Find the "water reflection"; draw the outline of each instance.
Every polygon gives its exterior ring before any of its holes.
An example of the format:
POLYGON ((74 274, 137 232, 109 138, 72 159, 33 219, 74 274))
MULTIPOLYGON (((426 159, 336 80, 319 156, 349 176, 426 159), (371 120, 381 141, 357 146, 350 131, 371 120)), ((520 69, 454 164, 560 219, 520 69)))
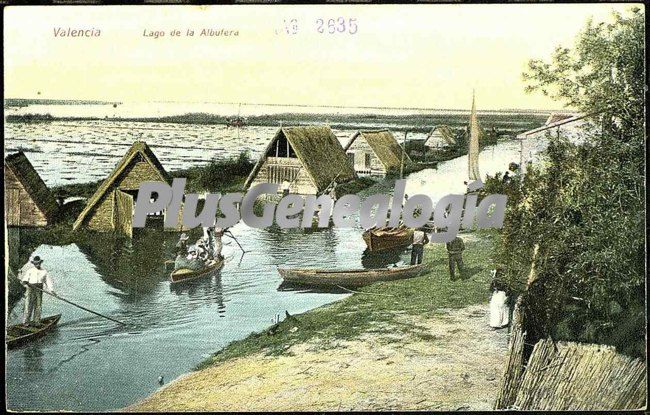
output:
POLYGON ((226 305, 227 300, 224 298, 223 286, 221 282, 221 271, 210 278, 206 279, 199 279, 178 284, 170 284, 170 291, 179 297, 179 303, 183 308, 187 307, 189 309, 200 306, 205 302, 216 305, 220 317, 225 317, 226 305))
POLYGON ((38 348, 28 348, 23 351, 23 359, 29 362, 30 371, 39 373, 44 371, 43 361, 44 353, 38 348))
POLYGON ((402 259, 403 255, 410 254, 410 250, 404 247, 404 248, 395 249, 377 252, 373 252, 366 249, 363 253, 361 261, 364 268, 385 268, 402 265, 404 261, 402 259))
MULTIPOLYGON (((41 245, 27 231, 9 236, 11 264, 20 267, 33 251, 45 259, 44 265, 54 278, 55 289, 63 297, 127 323, 126 328, 50 298, 44 298, 44 315, 63 314, 57 331, 34 343, 8 353, 6 365, 6 382, 8 407, 14 410, 107 410, 123 407, 151 393, 159 386, 157 380, 161 376, 169 380, 190 370, 200 361, 233 341, 267 328, 275 315, 298 314, 350 295, 336 290, 318 291, 281 285, 282 280, 277 271, 278 266, 324 268, 372 268, 400 265, 408 260, 408 249, 374 255, 365 252, 361 229, 328 229, 313 231, 250 228, 241 223, 230 230, 248 252, 243 256, 237 244, 226 239, 223 254, 232 258, 215 277, 197 280, 187 285, 171 288, 164 267, 165 260, 172 259, 178 234, 146 229, 131 241, 97 235, 64 245, 41 245)), ((408 178, 407 188, 410 195, 420 190, 431 196, 449 193, 462 179, 466 169, 466 162, 456 160, 440 164, 438 170, 425 170, 408 178)), ((484 174, 497 169, 507 169, 507 164, 518 157, 516 143, 502 143, 481 167, 484 174)), ((18 320, 22 304, 21 300, 9 319, 18 320)), ((200 236, 200 228, 191 234, 192 241, 200 236)))
MULTIPOLYGON (((56 332, 20 349, 10 351, 7 360, 7 398, 11 409, 28 410, 104 410, 122 407, 155 391, 159 375, 171 379, 189 370, 204 358, 232 341, 267 327, 273 315, 297 314, 347 295, 339 293, 289 292, 276 291, 280 280, 275 265, 309 258, 315 264, 322 258, 323 246, 337 243, 337 236, 328 231, 302 235, 298 232, 252 229, 240 224, 231 230, 249 252, 242 259, 239 247, 232 242, 224 247, 224 255, 232 258, 219 273, 211 277, 171 287, 164 266, 165 260, 173 258, 177 234, 154 230, 140 233, 131 241, 98 234, 63 246, 39 245, 34 253, 45 258, 44 266, 51 273, 57 291, 62 297, 124 322, 127 326, 119 325, 50 298, 44 298, 44 316, 61 313, 63 317, 56 332)), ((338 264, 346 266, 346 260, 356 265, 361 249, 354 249, 347 256, 337 256, 338 264)), ((18 239, 31 249, 34 237, 24 233, 18 239)), ((21 300, 12 316, 13 322, 20 319, 21 300)), ((327 246, 327 258, 337 257, 334 248, 327 246)), ((201 234, 200 229, 191 234, 193 240, 201 234)))
POLYGON ((307 287, 304 285, 287 282, 283 281, 277 288, 278 291, 293 291, 303 293, 321 293, 342 294, 346 294, 350 292, 350 290, 344 289, 334 286, 321 286, 307 287))
POLYGON ((155 295, 159 284, 167 278, 164 268, 165 259, 173 258, 173 250, 178 237, 175 233, 150 230, 145 228, 143 233, 132 239, 118 238, 100 234, 93 238, 86 238, 78 244, 79 248, 94 266, 103 281, 119 291, 121 299, 126 302, 133 301, 138 301, 149 295, 155 295))

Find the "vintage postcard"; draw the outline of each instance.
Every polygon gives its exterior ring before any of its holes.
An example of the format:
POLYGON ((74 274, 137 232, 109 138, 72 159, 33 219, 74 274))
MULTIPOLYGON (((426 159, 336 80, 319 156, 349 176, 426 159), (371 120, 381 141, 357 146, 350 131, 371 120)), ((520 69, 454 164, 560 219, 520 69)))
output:
POLYGON ((11 411, 452 411, 501 410, 642 410, 647 408, 646 298, 645 7, 642 3, 528 4, 288 4, 11 5, 4 6, 4 165, 6 408, 11 411))

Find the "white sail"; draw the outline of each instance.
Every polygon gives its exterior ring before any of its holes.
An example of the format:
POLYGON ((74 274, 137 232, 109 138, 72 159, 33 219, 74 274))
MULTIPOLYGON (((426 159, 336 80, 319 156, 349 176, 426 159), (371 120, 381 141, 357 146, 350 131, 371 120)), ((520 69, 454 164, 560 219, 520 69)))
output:
POLYGON ((480 176, 478 163, 479 155, 479 137, 480 133, 478 121, 476 113, 475 100, 473 93, 472 105, 470 119, 470 126, 469 131, 470 135, 469 139, 468 160, 468 175, 470 180, 479 180, 480 176))

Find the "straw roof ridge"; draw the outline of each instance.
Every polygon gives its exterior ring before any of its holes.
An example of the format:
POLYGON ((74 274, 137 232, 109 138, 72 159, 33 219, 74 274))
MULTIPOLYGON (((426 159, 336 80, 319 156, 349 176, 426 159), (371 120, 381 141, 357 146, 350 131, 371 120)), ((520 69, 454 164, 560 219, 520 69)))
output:
POLYGON ((52 193, 26 156, 22 150, 7 156, 5 159, 5 164, 14 174, 25 189, 41 212, 45 215, 48 220, 52 220, 58 210, 58 205, 52 193))
POLYGON ((73 229, 78 228, 83 222, 85 218, 119 177, 130 164, 133 159, 139 154, 156 169, 160 176, 161 181, 171 184, 172 179, 145 141, 136 141, 125 154, 109 176, 102 183, 88 201, 85 207, 74 223, 73 229))
MULTIPOLYGON (((392 134, 389 129, 383 129, 379 130, 369 130, 357 131, 345 148, 346 152, 360 135, 365 139, 377 157, 387 170, 393 168, 399 168, 402 163, 402 148, 392 134)), ((407 153, 404 153, 404 163, 408 164, 412 162, 407 153)))
POLYGON ((329 126, 293 126, 280 128, 268 145, 245 183, 245 188, 249 187, 259 171, 265 160, 269 150, 282 135, 286 138, 319 191, 324 191, 335 179, 340 183, 356 178, 356 174, 350 164, 340 143, 329 126))
POLYGON ((436 132, 440 135, 447 144, 452 145, 456 144, 456 136, 453 130, 447 125, 443 124, 444 125, 434 126, 429 133, 425 142, 429 141, 436 132))

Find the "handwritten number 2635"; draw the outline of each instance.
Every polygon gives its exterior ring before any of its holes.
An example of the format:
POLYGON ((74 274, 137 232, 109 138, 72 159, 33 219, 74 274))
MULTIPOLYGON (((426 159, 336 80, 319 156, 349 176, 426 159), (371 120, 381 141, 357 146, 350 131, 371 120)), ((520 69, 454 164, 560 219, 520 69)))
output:
POLYGON ((317 31, 320 33, 324 33, 326 32, 330 34, 347 32, 353 34, 357 32, 358 28, 355 18, 346 19, 342 17, 335 19, 327 19, 327 22, 323 19, 317 19, 317 31))

